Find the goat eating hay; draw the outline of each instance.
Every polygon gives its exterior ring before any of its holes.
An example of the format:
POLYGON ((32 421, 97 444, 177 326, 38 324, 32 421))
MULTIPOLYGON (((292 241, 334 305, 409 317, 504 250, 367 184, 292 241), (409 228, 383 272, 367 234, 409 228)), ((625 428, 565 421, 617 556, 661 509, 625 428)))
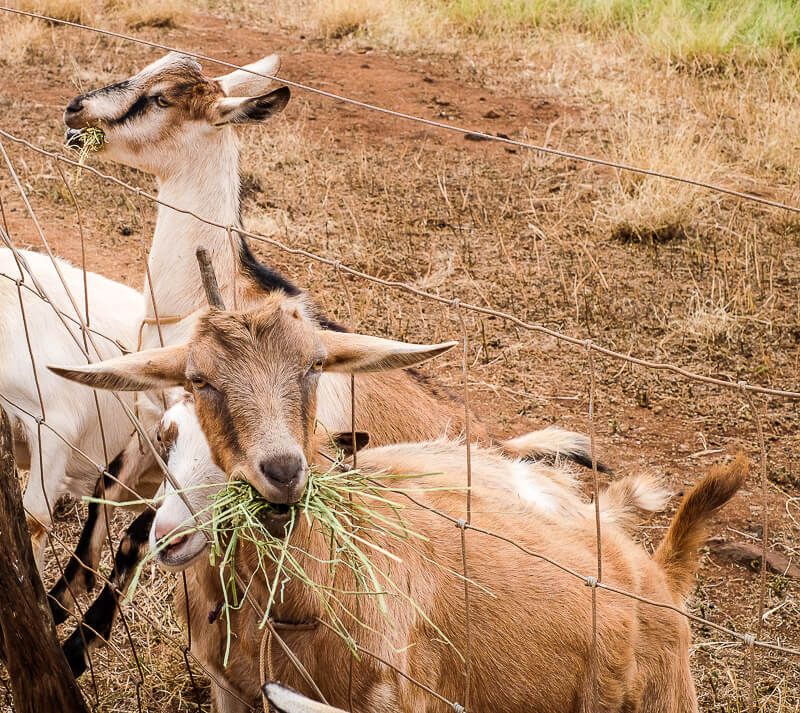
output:
MULTIPOLYGON (((293 506, 271 504, 245 480, 234 478, 213 498, 211 521, 203 527, 211 539, 211 565, 219 568, 224 597, 221 612, 229 626, 224 661, 227 665, 230 649, 230 613, 244 602, 248 590, 241 591, 236 582, 238 545, 247 541, 254 549, 258 557, 254 572, 249 573, 248 583, 261 576, 268 585, 269 596, 260 626, 265 626, 275 603, 281 603, 284 583, 293 579, 305 585, 318 601, 329 622, 355 653, 356 647, 344 618, 359 621, 337 594, 345 592, 337 586, 338 569, 343 568, 351 575, 356 590, 347 592, 376 598, 380 610, 385 616, 388 612, 384 599, 387 594, 408 597, 392 580, 389 574, 375 562, 374 553, 400 563, 400 558, 374 542, 376 534, 383 542, 408 538, 428 539, 409 529, 401 514, 402 506, 385 496, 393 489, 346 466, 340 454, 326 471, 312 466, 303 499, 293 506), (327 559, 321 560, 296 543, 289 544, 290 535, 297 519, 303 517, 311 528, 320 528, 330 545, 327 559), (308 571, 308 558, 327 566, 328 583, 321 581, 308 571)), ((404 475, 387 475, 392 480, 423 477, 424 474, 404 475)))

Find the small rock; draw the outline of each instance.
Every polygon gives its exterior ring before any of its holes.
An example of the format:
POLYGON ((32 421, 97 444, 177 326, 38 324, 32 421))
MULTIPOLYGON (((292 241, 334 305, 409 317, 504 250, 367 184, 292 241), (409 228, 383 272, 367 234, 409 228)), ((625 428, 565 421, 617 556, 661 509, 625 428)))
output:
POLYGON ((501 117, 501 114, 492 109, 483 114, 483 117, 489 119, 497 119, 501 117))
POLYGON ((464 139, 470 141, 487 141, 491 139, 483 135, 477 133, 469 132, 464 135, 464 139))

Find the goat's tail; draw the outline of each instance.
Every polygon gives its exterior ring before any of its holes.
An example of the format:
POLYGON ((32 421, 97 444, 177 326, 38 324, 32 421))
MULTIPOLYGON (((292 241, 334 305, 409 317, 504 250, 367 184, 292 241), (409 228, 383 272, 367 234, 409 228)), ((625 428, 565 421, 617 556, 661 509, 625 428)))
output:
POLYGON ((691 589, 697 564, 697 554, 706 537, 706 524, 711 515, 731 499, 743 484, 749 471, 748 458, 740 452, 732 463, 725 465, 716 465, 707 473, 683 500, 671 522, 665 537, 656 549, 654 560, 660 564, 665 571, 671 591, 683 599, 691 589))
POLYGON ((264 685, 262 690, 270 705, 270 710, 279 713, 346 713, 340 709, 311 700, 277 682, 272 682, 264 685))
POLYGON ((664 510, 671 494, 662 484, 660 479, 650 475, 643 474, 627 476, 614 481, 604 490, 600 492, 599 499, 601 514, 604 520, 613 522, 623 527, 628 527, 634 524, 640 511, 651 513, 660 512, 664 510))
MULTIPOLYGON (((560 458, 572 461, 587 468, 592 468, 591 442, 588 436, 584 434, 566 430, 556 426, 550 426, 546 428, 530 432, 512 439, 504 441, 500 444, 503 451, 508 455, 526 460, 543 459, 555 460, 560 458)), ((606 473, 611 471, 604 463, 597 462, 598 471, 606 473)))

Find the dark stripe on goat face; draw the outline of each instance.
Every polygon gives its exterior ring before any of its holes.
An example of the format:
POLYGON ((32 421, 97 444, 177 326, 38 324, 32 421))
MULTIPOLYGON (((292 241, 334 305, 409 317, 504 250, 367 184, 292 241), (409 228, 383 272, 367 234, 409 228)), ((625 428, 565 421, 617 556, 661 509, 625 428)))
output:
POLYGON ((202 401, 195 395, 197 415, 213 453, 216 447, 221 448, 232 456, 233 463, 243 455, 238 433, 225 395, 219 391, 215 390, 200 397, 208 404, 211 415, 210 424, 204 417, 206 410, 202 401))
POLYGON ((150 103, 150 97, 143 94, 137 98, 123 115, 115 119, 111 119, 107 120, 108 126, 116 126, 124 124, 136 118, 144 113, 147 109, 150 103))
MULTIPOLYGON (((82 563, 90 563, 91 547, 100 514, 100 505, 94 501, 88 504, 87 517, 74 553, 69 560, 63 574, 51 589, 48 595, 52 614, 55 624, 63 623, 74 605, 70 591, 76 595, 93 589, 95 585, 95 574, 82 563)), ((98 480, 93 493, 95 498, 102 498, 106 489, 110 488, 121 471, 124 461, 122 453, 109 464, 108 471, 98 480)))
POLYGON ((316 374, 310 375, 301 373, 298 379, 298 383, 300 394, 300 409, 301 425, 303 437, 302 447, 304 453, 308 456, 311 437, 315 424, 310 421, 310 416, 309 412, 312 395, 312 391, 317 388, 318 378, 316 374))
POLYGON ((156 512, 148 508, 135 518, 125 532, 115 556, 111 584, 107 583, 99 595, 87 611, 83 620, 62 645, 62 649, 74 676, 78 677, 84 673, 87 667, 91 653, 103 640, 108 640, 112 630, 119 604, 119 600, 127 591, 136 568, 148 546, 149 532, 156 512))
POLYGON ((127 90, 131 84, 130 80, 125 80, 102 87, 76 96, 72 101, 79 100, 77 101, 84 102, 92 99, 92 98, 127 90))
POLYGON ((99 95, 110 94, 119 91, 127 90, 131 85, 131 80, 122 80, 122 81, 114 83, 105 87, 90 92, 83 96, 88 97, 99 95))

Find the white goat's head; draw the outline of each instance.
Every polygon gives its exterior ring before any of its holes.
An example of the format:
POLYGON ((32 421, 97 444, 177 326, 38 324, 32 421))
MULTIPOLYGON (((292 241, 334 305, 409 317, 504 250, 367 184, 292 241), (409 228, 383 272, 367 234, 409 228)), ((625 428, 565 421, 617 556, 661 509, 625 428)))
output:
MULTIPOLYGON (((166 178, 179 172, 186 164, 207 152, 209 138, 221 131, 230 131, 233 125, 262 122, 280 112, 289 101, 290 91, 286 86, 266 93, 272 80, 243 70, 237 70, 217 78, 206 77, 196 59, 179 53, 170 53, 149 65, 130 78, 75 97, 67 105, 64 116, 68 145, 81 147, 88 127, 101 128, 105 135, 105 144, 100 150, 103 157, 166 178)), ((281 64, 278 55, 270 55, 246 67, 257 74, 274 76, 281 64)))
POLYGON ((179 494, 168 481, 163 484, 164 497, 156 513, 150 532, 150 545, 160 566, 169 570, 183 570, 205 552, 208 538, 197 528, 211 521, 211 502, 214 496, 226 483, 225 473, 215 465, 208 445, 196 415, 191 397, 187 395, 165 411, 161 421, 157 437, 159 448, 175 483, 182 490, 179 494))

